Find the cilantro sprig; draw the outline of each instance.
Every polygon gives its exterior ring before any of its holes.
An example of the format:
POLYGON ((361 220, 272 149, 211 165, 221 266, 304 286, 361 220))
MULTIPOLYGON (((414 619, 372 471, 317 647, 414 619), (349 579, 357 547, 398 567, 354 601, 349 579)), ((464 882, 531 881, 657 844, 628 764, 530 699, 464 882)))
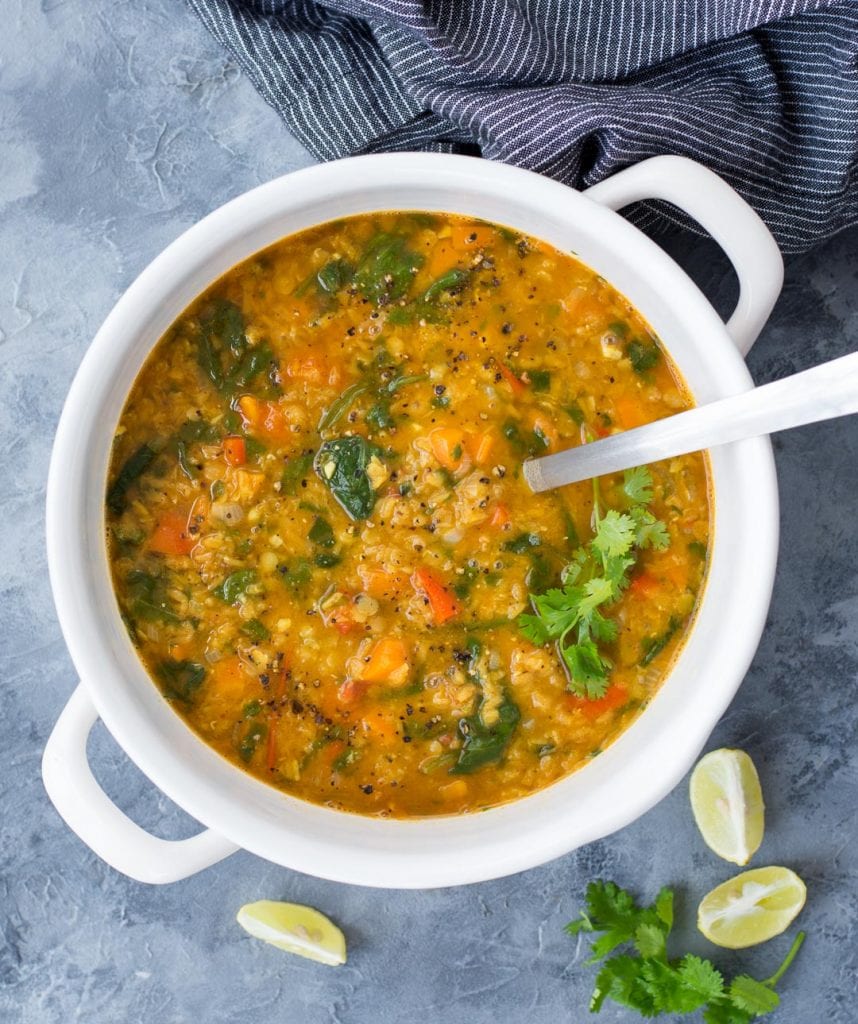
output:
POLYGON ((739 975, 728 982, 710 961, 691 954, 678 958, 668 958, 667 941, 673 926, 673 892, 667 888, 662 889, 651 906, 640 908, 630 893, 611 882, 593 881, 587 888, 585 909, 577 920, 565 926, 568 934, 601 933, 592 945, 589 963, 603 962, 597 977, 590 1005, 591 1012, 598 1012, 608 999, 639 1012, 644 1018, 666 1013, 688 1014, 702 1009, 704 1024, 745 1024, 774 1010, 780 1002, 775 987, 791 964, 806 936, 799 932, 784 960, 772 977, 759 981, 748 975, 739 975), (633 952, 611 953, 623 946, 632 947, 633 952))
POLYGON ((524 635, 538 647, 554 640, 560 658, 569 673, 569 688, 581 697, 598 700, 607 690, 612 663, 601 646, 612 643, 617 637, 617 626, 603 612, 619 598, 629 584, 629 574, 641 551, 647 548, 664 549, 670 544, 666 525, 657 519, 646 507, 653 499, 653 479, 648 467, 639 467, 625 472, 622 490, 629 507, 623 512, 611 508, 602 515, 598 481, 594 481, 594 535, 590 543, 577 549, 561 576, 563 588, 553 588, 542 594, 530 594, 533 613, 519 615, 518 625, 524 635))

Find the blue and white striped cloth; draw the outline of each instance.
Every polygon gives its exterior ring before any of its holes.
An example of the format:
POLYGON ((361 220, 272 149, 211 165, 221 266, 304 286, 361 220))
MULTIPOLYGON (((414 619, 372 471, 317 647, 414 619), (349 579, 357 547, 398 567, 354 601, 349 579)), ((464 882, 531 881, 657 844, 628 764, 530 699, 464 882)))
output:
MULTIPOLYGON (((697 158, 727 179, 762 215, 785 251, 802 251, 858 219, 858 0, 317 0, 187 0, 218 40, 228 49, 298 139, 324 161, 356 153, 411 149, 468 152, 533 169, 578 187, 590 185, 631 163, 666 152, 697 158)), ((652 203, 633 211, 638 225, 652 230, 668 219, 684 220, 667 205, 652 203)))

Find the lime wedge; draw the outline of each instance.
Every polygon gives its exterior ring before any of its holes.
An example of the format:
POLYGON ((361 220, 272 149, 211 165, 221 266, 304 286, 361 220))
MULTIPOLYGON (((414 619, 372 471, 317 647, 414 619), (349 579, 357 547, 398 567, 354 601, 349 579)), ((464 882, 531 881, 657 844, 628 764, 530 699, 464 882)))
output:
POLYGON ((717 854, 724 859, 742 866, 748 863, 762 842, 764 830, 764 804, 758 775, 752 760, 745 751, 725 748, 713 751, 702 758, 693 771, 690 782, 690 796, 693 813, 705 843, 717 854))
POLYGON ((743 872, 712 890, 702 900, 698 909, 698 928, 706 938, 717 945, 732 949, 745 948, 768 940, 782 933, 800 912, 806 900, 806 888, 802 880, 791 870, 783 867, 773 866, 743 872))
POLYGON ((337 966, 346 963, 346 946, 344 934, 335 924, 317 910, 307 906, 283 902, 262 900, 241 907, 236 918, 239 924, 251 935, 284 950, 327 965, 337 966))

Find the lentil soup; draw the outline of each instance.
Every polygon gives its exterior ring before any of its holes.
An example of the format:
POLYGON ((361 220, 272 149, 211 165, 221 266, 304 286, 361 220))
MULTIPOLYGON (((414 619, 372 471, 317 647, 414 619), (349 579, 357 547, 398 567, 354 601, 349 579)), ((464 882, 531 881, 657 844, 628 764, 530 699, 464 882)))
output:
POLYGON ((628 727, 657 691, 690 625, 705 575, 710 516, 706 456, 696 454, 535 496, 520 475, 522 460, 658 419, 693 404, 677 372, 645 322, 613 288, 572 256, 509 229, 457 216, 399 212, 352 217, 290 236, 232 269, 181 315, 159 342, 135 383, 117 428, 106 500, 109 553, 119 607, 141 658, 165 697, 203 740, 241 768, 295 796, 354 813, 413 817, 479 810, 525 796, 581 767, 628 727))

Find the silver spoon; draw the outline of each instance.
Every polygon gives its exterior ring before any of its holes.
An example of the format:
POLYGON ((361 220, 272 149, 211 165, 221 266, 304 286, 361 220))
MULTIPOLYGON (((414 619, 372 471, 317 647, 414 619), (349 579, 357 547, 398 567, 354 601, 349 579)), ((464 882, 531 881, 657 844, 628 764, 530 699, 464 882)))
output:
POLYGON ((858 353, 853 353, 807 370, 734 396, 705 405, 590 443, 524 462, 524 478, 535 493, 723 444, 858 412, 858 353))

